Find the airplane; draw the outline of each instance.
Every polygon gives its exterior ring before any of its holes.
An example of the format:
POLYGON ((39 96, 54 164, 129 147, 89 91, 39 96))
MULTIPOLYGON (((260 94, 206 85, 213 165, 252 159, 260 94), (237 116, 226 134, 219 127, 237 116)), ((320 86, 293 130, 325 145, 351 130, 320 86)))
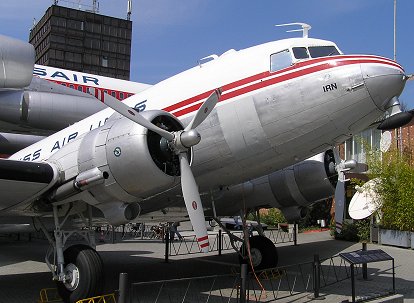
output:
MULTIPOLYGON (((34 65, 34 50, 32 45, 0 35, 0 52, 3 58, 7 58, 4 62, 8 63, 7 69, 8 73, 6 81, 0 81, 0 102, 1 106, 0 117, 0 154, 9 155, 40 140, 53 133, 107 107, 96 101, 94 97, 89 94, 89 88, 94 88, 103 91, 120 100, 124 99, 149 87, 151 85, 130 81, 122 80, 46 66, 34 65), (13 83, 9 80, 13 78, 17 79, 13 83)), ((140 106, 145 108, 145 103, 140 106)))
MULTIPOLYGON (((315 199, 321 187, 312 188, 313 181, 307 172, 316 172, 315 167, 321 170, 320 176, 341 172, 354 166, 338 159, 329 149, 368 127, 380 117, 398 106, 398 99, 408 78, 402 66, 390 59, 372 55, 344 55, 333 41, 312 38, 304 37, 274 41, 239 50, 230 50, 219 56, 214 54, 205 58, 196 66, 150 87, 120 102, 108 94, 96 92, 108 107, 31 145, 0 161, 0 187, 4 195, 0 205, 1 215, 33 216, 37 225, 43 229, 54 249, 46 258, 63 300, 70 302, 99 293, 102 287, 103 264, 94 247, 94 237, 90 230, 68 231, 65 226, 70 216, 77 215, 90 223, 98 211, 113 225, 131 221, 143 215, 175 205, 185 205, 201 251, 208 251, 208 239, 204 214, 234 214, 253 206, 277 206, 292 219, 300 217, 305 206, 315 199), (55 223, 53 239, 42 224, 43 217, 52 217, 55 223), (68 239, 73 234, 81 235, 86 243, 72 245, 68 239), (300 161, 319 154, 323 156, 312 162, 300 161), (143 111, 136 107, 144 102, 146 107, 143 111)), ((276 249, 270 240, 261 235, 249 239, 257 267, 270 267, 275 264, 276 249)), ((394 120, 399 111, 392 110, 394 120)))

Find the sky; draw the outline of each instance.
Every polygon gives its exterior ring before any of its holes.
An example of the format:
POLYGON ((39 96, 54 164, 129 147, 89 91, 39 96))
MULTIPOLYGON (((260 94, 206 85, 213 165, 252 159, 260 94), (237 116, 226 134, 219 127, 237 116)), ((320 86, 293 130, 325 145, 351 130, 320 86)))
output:
MULTIPOLYGON (((345 54, 374 54, 394 58, 394 0, 249 0, 133 0, 133 9, 131 19, 133 23, 133 30, 131 64, 131 81, 153 84, 196 65, 199 59, 212 54, 220 54, 231 48, 240 49, 270 41, 299 36, 302 33, 286 33, 286 29, 273 26, 280 23, 303 22, 311 24, 310 37, 334 41, 345 54)), ((34 18, 39 20, 53 0, 31 0, 9 1, 2 0, 0 4, 0 34, 28 41, 29 30, 33 23, 34 18)), ((414 0, 397 0, 397 12, 396 57, 398 62, 403 65, 407 74, 414 74, 414 36, 413 32, 414 0)), ((99 13, 120 18, 126 18, 127 0, 99 0, 99 13)), ((414 108, 414 81, 409 81, 400 99, 410 109, 414 108)), ((92 5, 92 0, 75 0, 67 1, 59 0, 61 6, 86 8, 92 5)))

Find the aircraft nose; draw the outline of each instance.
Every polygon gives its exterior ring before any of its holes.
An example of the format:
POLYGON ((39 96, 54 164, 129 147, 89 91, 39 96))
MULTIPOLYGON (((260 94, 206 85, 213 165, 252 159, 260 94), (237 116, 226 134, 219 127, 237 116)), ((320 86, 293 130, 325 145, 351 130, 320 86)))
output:
POLYGON ((374 64, 370 63, 361 63, 361 69, 365 84, 372 99, 378 108, 384 111, 389 107, 390 100, 394 97, 399 96, 403 91, 407 78, 402 67, 393 61, 385 58, 382 58, 374 64))

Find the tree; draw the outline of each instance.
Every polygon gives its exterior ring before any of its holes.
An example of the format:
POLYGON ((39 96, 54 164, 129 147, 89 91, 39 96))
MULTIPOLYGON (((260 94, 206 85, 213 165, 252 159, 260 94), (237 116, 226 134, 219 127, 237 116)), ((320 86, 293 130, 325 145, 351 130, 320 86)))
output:
POLYGON ((369 167, 369 174, 370 178, 380 178, 381 182, 376 186, 374 191, 381 197, 382 203, 380 210, 381 216, 381 224, 384 228, 401 230, 414 231, 414 167, 410 165, 410 153, 402 152, 394 149, 384 153, 374 150, 367 152, 367 163, 369 167))

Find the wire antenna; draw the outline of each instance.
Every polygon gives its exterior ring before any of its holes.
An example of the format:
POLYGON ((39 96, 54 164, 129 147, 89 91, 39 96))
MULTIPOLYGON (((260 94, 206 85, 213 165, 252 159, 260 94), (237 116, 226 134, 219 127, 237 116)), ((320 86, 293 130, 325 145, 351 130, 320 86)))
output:
POLYGON ((302 27, 301 29, 297 29, 285 31, 288 32, 303 32, 303 38, 308 38, 308 34, 311 27, 309 24, 296 22, 294 23, 279 24, 274 26, 280 27, 285 26, 298 25, 302 27))

